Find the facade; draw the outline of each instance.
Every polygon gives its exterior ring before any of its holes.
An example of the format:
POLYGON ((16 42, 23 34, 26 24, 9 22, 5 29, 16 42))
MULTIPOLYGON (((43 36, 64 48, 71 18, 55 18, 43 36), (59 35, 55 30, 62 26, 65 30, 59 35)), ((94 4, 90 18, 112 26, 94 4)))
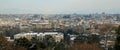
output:
POLYGON ((26 39, 30 40, 32 39, 32 37, 36 37, 37 33, 20 33, 15 35, 14 34, 14 39, 24 38, 28 38, 26 39))
POLYGON ((46 35, 49 35, 53 37, 56 42, 60 42, 63 38, 63 33, 55 32, 46 32, 42 33, 22 33, 14 35, 14 39, 24 38, 28 38, 26 39, 30 40, 34 37, 38 39, 36 40, 40 40, 39 41, 44 39, 46 35))
POLYGON ((8 40, 6 41, 10 41, 11 40, 10 37, 4 37, 8 40))
POLYGON ((36 28, 38 28, 45 29, 43 28, 50 29, 51 27, 51 23, 47 22, 40 22, 38 23, 36 22, 31 24, 36 28))

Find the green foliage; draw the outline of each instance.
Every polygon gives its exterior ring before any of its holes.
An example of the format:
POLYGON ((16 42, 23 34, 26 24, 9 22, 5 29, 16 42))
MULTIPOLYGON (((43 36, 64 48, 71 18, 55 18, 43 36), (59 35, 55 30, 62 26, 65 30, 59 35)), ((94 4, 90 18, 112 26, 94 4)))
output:
POLYGON ((87 41, 87 37, 85 36, 80 35, 75 38, 77 39, 74 39, 74 42, 77 43, 85 43, 87 41))
POLYGON ((37 38, 33 37, 32 36, 31 43, 37 43, 38 42, 37 38))
POLYGON ((42 49, 40 50, 42 50, 48 47, 47 46, 44 42, 37 42, 36 45, 38 50, 42 49))
POLYGON ((13 40, 13 35, 20 33, 20 28, 14 27, 11 28, 10 26, 10 28, 8 27, 4 28, 5 29, 1 28, 3 29, 3 33, 7 36, 10 36, 13 40))
POLYGON ((119 35, 120 35, 120 26, 118 26, 118 28, 116 30, 116 34, 119 35))
POLYGON ((99 43, 99 39, 100 41, 99 36, 95 35, 91 35, 90 37, 89 35, 88 42, 89 43, 99 43))
POLYGON ((43 41, 44 43, 45 41, 46 45, 51 47, 55 46, 55 41, 53 37, 49 35, 46 35, 43 41))
POLYGON ((45 37, 42 41, 38 41, 37 39, 33 37, 30 41, 28 39, 24 38, 20 38, 15 40, 15 47, 21 47, 26 48, 30 50, 54 50, 52 49, 57 50, 65 50, 65 45, 67 45, 63 43, 65 42, 60 41, 62 42, 55 42, 55 40, 52 36, 49 35, 45 36, 45 37))
POLYGON ((54 50, 65 50, 65 44, 61 42, 62 43, 57 43, 55 47, 54 46, 54 50))
POLYGON ((74 41, 74 42, 78 44, 87 43, 99 43, 99 36, 95 35, 86 36, 80 35, 76 37, 74 41))
POLYGON ((18 46, 24 47, 28 48, 30 44, 30 41, 28 39, 24 38, 20 38, 15 40, 15 45, 18 46))
POLYGON ((67 32, 68 34, 75 35, 79 35, 79 32, 76 31, 71 29, 68 29, 67 32))
POLYGON ((53 37, 49 35, 45 36, 46 37, 42 40, 44 41, 39 41, 35 38, 33 38, 29 41, 28 39, 24 38, 20 38, 15 40, 15 46, 18 47, 22 47, 26 48, 30 50, 34 50, 32 49, 37 50, 53 50, 51 49, 57 50, 55 49, 60 50, 65 50, 65 44, 62 42, 55 42, 55 41, 53 37), (34 46, 31 48, 31 47, 33 44, 34 46))
POLYGON ((35 45, 31 48, 28 49, 30 50, 43 50, 47 48, 47 47, 46 43, 42 41, 38 41, 35 37, 33 37, 30 42, 31 42, 31 43, 30 47, 33 45, 35 45))
POLYGON ((70 42, 70 36, 65 34, 64 37, 64 42, 67 44, 71 43, 70 42))
POLYGON ((116 40, 115 47, 114 45, 115 50, 120 50, 120 26, 118 26, 118 28, 116 30, 117 37, 116 40))

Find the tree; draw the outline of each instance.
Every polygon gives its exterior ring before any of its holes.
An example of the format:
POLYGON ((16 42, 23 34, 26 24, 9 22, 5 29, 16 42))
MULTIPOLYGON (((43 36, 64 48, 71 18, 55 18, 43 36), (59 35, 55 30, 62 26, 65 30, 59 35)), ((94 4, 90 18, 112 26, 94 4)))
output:
POLYGON ((61 42, 58 42, 54 48, 54 50, 65 50, 65 44, 61 42))
POLYGON ((5 37, 0 35, 0 50, 13 50, 12 44, 10 42, 9 43, 5 37))
POLYGON ((14 27, 10 28, 12 27, 9 28, 9 27, 5 28, 4 29, 2 28, 5 35, 8 36, 10 36, 13 40, 13 35, 20 33, 20 28, 14 27))
POLYGON ((67 34, 75 35, 79 35, 79 32, 76 31, 71 29, 68 29, 67 32, 67 34))
POLYGON ((88 37, 88 43, 99 43, 99 36, 95 35, 92 35, 88 37))
POLYGON ((82 43, 86 43, 88 38, 87 36, 80 35, 78 36, 74 39, 74 42, 78 44, 79 42, 79 44, 82 43))
POLYGON ((56 44, 55 40, 52 36, 48 35, 46 35, 44 39, 43 38, 43 42, 47 45, 47 50, 51 50, 55 45, 56 44))
POLYGON ((27 48, 23 47, 19 47, 21 46, 17 47, 16 46, 15 50, 27 50, 27 48))
POLYGON ((93 44, 77 44, 72 46, 67 50, 105 50, 99 46, 99 45, 95 43, 93 44))
POLYGON ((47 46, 44 42, 40 41, 39 42, 38 41, 36 45, 38 50, 43 50, 47 48, 47 46))
POLYGON ((46 35, 44 39, 44 42, 46 42, 48 46, 54 46, 55 42, 55 40, 52 36, 48 35, 46 35))
POLYGON ((38 41, 36 37, 33 37, 30 42, 31 42, 31 44, 29 48, 29 50, 42 50, 46 48, 45 42, 44 44, 43 41, 38 41))
POLYGON ((28 48, 30 45, 30 41, 28 39, 24 38, 18 38, 20 39, 15 39, 15 46, 17 47, 21 47, 28 48))
POLYGON ((8 41, 7 40, 4 36, 0 35, 0 50, 27 50, 27 48, 23 47, 18 47, 14 46, 8 41))
POLYGON ((36 37, 32 37, 31 42, 32 43, 37 43, 38 41, 36 37))
POLYGON ((115 48, 114 46, 115 50, 120 50, 120 26, 118 26, 118 28, 116 30, 117 37, 116 35, 117 38, 116 39, 115 48))
POLYGON ((64 34, 64 41, 66 44, 70 44, 70 36, 66 34, 64 34))

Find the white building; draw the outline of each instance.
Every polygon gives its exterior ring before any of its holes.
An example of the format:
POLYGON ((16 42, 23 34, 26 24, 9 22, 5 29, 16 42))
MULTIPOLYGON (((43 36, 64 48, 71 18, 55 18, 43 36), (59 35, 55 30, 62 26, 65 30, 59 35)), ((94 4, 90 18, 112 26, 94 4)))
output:
POLYGON ((31 37, 36 37, 37 33, 21 33, 14 35, 14 39, 25 38, 27 38, 29 40, 33 38, 31 37))
POLYGON ((39 33, 22 33, 14 35, 14 39, 24 38, 28 38, 26 39, 30 40, 34 37, 36 37, 38 41, 39 40, 43 40, 44 39, 46 35, 50 35, 51 36, 55 39, 56 42, 60 42, 63 38, 63 33, 55 32, 47 32, 41 33, 43 32, 39 33))

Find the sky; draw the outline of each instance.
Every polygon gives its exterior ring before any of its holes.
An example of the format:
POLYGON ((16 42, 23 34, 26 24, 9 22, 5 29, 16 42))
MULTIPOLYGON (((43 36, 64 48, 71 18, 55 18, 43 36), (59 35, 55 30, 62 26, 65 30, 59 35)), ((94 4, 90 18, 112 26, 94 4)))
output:
POLYGON ((0 14, 68 14, 77 13, 82 14, 97 13, 105 12, 108 13, 120 13, 120 0, 0 0, 0 14))

